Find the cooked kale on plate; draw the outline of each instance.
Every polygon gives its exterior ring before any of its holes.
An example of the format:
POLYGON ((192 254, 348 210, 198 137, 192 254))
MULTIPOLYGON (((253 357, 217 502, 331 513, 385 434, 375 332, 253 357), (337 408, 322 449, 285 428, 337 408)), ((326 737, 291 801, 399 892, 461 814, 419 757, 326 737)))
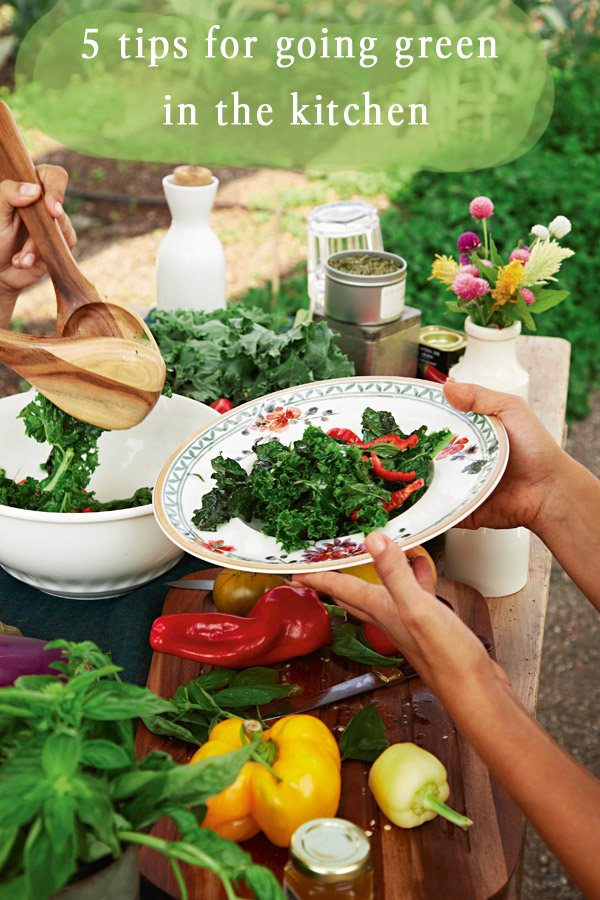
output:
POLYGON ((448 428, 428 435, 426 425, 409 434, 402 433, 391 413, 367 408, 362 417, 363 438, 348 429, 332 428, 326 433, 320 428, 308 424, 301 438, 287 446, 276 440, 254 443, 253 450, 257 456, 249 473, 235 460, 220 456, 211 461, 216 486, 203 497, 202 506, 193 512, 192 523, 204 531, 213 531, 234 517, 260 520, 264 533, 275 537, 287 553, 307 547, 310 542, 338 537, 360 530, 366 533, 386 525, 388 521, 413 505, 425 492, 430 479, 431 461, 453 437, 448 428))

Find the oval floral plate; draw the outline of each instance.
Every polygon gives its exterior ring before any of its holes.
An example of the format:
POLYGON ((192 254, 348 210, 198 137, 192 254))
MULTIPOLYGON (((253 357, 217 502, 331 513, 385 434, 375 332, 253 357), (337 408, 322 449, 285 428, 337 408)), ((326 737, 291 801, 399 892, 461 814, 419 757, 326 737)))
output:
POLYGON ((455 438, 434 460, 434 472, 429 488, 416 504, 390 521, 383 531, 405 550, 430 539, 456 525, 483 502, 500 480, 508 460, 508 439, 502 424, 496 419, 477 414, 459 412, 446 403, 441 386, 415 379, 394 377, 355 377, 318 382, 280 391, 235 408, 190 438, 164 465, 154 489, 154 513, 161 528, 172 541, 194 556, 230 568, 288 573, 342 568, 371 560, 363 545, 364 533, 353 533, 340 537, 325 537, 303 550, 285 553, 273 537, 262 534, 259 523, 248 523, 236 517, 213 532, 199 530, 190 522, 195 510, 201 506, 203 495, 213 488, 211 460, 220 454, 235 459, 249 471, 255 459, 254 442, 278 440, 288 444, 300 437, 306 425, 348 428, 362 435, 361 416, 365 407, 390 411, 406 434, 425 424, 429 432, 449 427, 455 438))

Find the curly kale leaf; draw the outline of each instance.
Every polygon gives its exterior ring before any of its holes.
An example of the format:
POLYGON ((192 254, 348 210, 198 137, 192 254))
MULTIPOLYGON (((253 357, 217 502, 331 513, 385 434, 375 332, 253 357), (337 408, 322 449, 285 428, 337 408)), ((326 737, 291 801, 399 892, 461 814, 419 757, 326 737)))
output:
POLYGON ((88 510, 96 511, 127 508, 151 503, 151 489, 145 488, 139 489, 132 498, 101 503, 95 499, 94 492, 85 491, 99 462, 97 442, 104 429, 81 421, 61 410, 41 394, 37 395, 19 414, 24 421, 26 435, 41 443, 50 443, 51 450, 46 462, 40 466, 47 474, 45 478, 37 479, 29 476, 18 483, 6 477, 5 470, 0 469, 0 503, 8 506, 44 512, 66 512, 88 510))
POLYGON ((207 531, 214 531, 222 524, 237 516, 241 516, 249 520, 252 516, 252 507, 248 473, 233 459, 220 456, 212 460, 213 473, 212 477, 216 482, 216 487, 204 495, 201 508, 195 511, 192 520, 193 524, 207 531))
POLYGON ((279 389, 313 381, 354 375, 354 366, 333 342, 334 335, 325 322, 312 322, 309 316, 300 317, 290 328, 288 317, 275 310, 268 312, 230 302, 227 309, 208 312, 184 310, 166 311, 157 310, 150 327, 167 365, 167 382, 165 390, 186 395, 203 402, 210 402, 220 397, 228 398, 236 405, 279 389))
POLYGON ((48 473, 48 477, 40 482, 42 491, 52 493, 73 489, 85 489, 98 465, 98 453, 97 442, 104 429, 83 422, 62 411, 44 396, 39 394, 18 414, 24 421, 26 434, 41 443, 48 442, 52 448, 49 457, 42 467, 48 473))

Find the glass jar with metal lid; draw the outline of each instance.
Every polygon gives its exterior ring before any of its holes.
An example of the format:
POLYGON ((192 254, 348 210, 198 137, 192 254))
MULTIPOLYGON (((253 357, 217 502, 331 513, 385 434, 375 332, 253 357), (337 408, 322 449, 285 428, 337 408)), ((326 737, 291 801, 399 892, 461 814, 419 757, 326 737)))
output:
POLYGON ((320 818, 308 822, 299 827, 292 836, 290 848, 290 858, 284 870, 284 895, 291 900, 332 900, 343 897, 349 900, 374 900, 374 882, 369 840, 361 828, 345 819, 335 818, 320 818))

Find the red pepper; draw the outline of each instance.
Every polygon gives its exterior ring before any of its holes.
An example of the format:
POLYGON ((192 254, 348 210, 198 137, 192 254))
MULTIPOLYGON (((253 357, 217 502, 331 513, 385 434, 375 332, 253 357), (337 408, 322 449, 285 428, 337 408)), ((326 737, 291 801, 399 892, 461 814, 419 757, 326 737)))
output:
POLYGON ((385 634, 376 626, 370 623, 364 623, 363 628, 364 636, 375 651, 384 656, 398 656, 398 650, 385 634))
POLYGON ((332 637, 329 615, 313 589, 286 585, 281 585, 268 591, 261 597, 248 615, 244 617, 214 612, 187 613, 163 616, 153 622, 149 643, 157 651, 213 665, 234 668, 276 664, 298 656, 304 656, 330 643, 332 637))
POLYGON ((361 441, 356 434, 349 429, 335 428, 331 428, 327 433, 330 437, 353 444, 363 449, 367 449, 381 443, 391 444, 395 446, 400 450, 404 450, 410 447, 414 447, 418 441, 418 434, 413 434, 404 440, 397 435, 393 434, 387 434, 370 441, 366 442, 361 441))
POLYGON ((337 428, 331 428, 327 433, 327 435, 337 440, 341 440, 347 443, 361 445, 360 438, 353 432, 349 429, 337 428))
POLYGON ((391 444, 395 446, 400 450, 404 450, 410 447, 414 447, 417 443, 419 439, 417 434, 411 434, 408 438, 404 439, 394 434, 387 434, 367 442, 362 442, 358 445, 362 448, 367 449, 381 443, 391 444))
POLYGON ((211 403, 209 406, 219 413, 222 414, 229 411, 233 408, 233 402, 226 398, 219 398, 211 403))
POLYGON ((403 504, 413 492, 417 491, 425 485, 424 479, 420 478, 401 489, 392 493, 389 503, 384 506, 384 509, 388 512, 395 510, 403 504))
POLYGON ((429 363, 427 366, 424 376, 425 380, 427 380, 438 383, 445 383, 448 377, 447 375, 429 363))
POLYGON ((375 452, 371 452, 371 462, 373 467, 373 471, 376 476, 390 482, 409 482, 413 481, 416 475, 416 471, 407 472, 397 472, 384 468, 381 461, 375 452))

